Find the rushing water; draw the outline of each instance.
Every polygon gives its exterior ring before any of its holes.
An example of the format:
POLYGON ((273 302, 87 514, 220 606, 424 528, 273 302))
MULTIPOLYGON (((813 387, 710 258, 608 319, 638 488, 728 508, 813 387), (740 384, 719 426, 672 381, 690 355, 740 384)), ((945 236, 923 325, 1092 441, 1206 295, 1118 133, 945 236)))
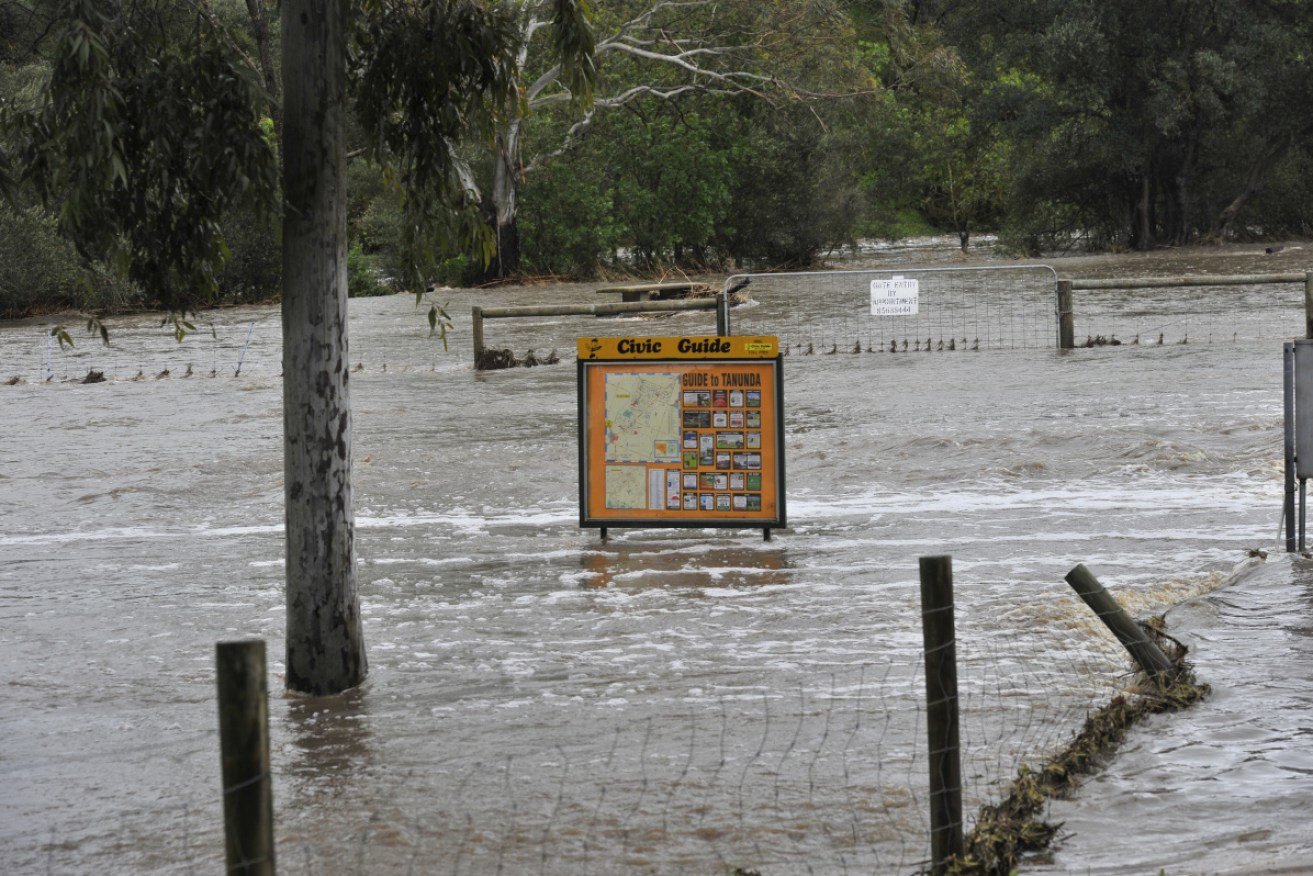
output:
MULTIPOLYGON (((1061 582, 1082 561, 1139 616, 1193 600, 1169 616, 1216 694, 1196 715, 1163 718, 1056 816, 1073 834, 1038 869, 1048 872, 1212 872, 1297 866, 1309 859, 1313 832, 1297 815, 1309 783, 1308 574, 1282 557, 1235 583, 1226 573, 1277 537, 1281 489, 1281 337, 1302 330, 1302 290, 1284 286, 1078 296, 1077 335, 1108 325, 1145 342, 1063 352, 1045 349, 789 355, 784 364, 789 527, 767 543, 758 531, 618 530, 606 544, 578 526, 574 337, 592 333, 706 334, 708 314, 608 322, 566 316, 489 324, 489 343, 562 354, 563 364, 478 374, 468 364, 470 306, 594 300, 592 287, 574 285, 444 294, 457 323, 446 353, 406 296, 351 303, 357 540, 371 675, 363 689, 323 701, 275 697, 270 714, 281 870, 312 873, 709 873, 742 866, 768 873, 912 872, 928 857, 917 557, 954 556, 968 805, 986 803, 1023 763, 1040 761, 1128 681, 1125 660, 1061 582), (1251 678, 1277 662, 1284 681, 1259 693, 1251 678), (1260 634, 1286 645, 1255 655, 1260 634)), ((0 724, 0 870, 7 873, 170 872, 217 869, 223 861, 213 667, 215 642, 255 636, 269 640, 273 691, 279 691, 283 624, 281 430, 277 310, 251 308, 215 313, 179 348, 149 317, 113 321, 111 348, 48 349, 40 326, 8 325, 0 342, 0 406, 0 658, 5 688, 0 724), (105 383, 74 382, 91 368, 105 372, 105 383)), ((1313 255, 1225 251, 1052 262, 1065 276, 1308 270, 1313 255)), ((803 337, 810 326, 859 326, 862 303, 798 288, 734 309, 734 332, 803 337)), ((902 267, 908 253, 889 252, 874 263, 902 267)))

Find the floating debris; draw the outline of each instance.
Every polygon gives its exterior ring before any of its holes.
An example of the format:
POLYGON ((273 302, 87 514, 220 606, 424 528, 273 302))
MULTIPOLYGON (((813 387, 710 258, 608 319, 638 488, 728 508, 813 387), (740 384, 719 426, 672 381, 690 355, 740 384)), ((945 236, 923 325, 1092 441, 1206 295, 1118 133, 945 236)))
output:
POLYGON ((498 370, 519 367, 534 367, 541 365, 557 364, 561 361, 556 348, 545 356, 539 357, 534 349, 529 350, 523 358, 518 358, 510 348, 498 349, 492 349, 484 348, 476 357, 475 370, 498 370))
POLYGON ((103 372, 92 369, 88 371, 88 375, 79 382, 83 384, 89 384, 103 382, 106 380, 103 372))
POLYGON ((1187 647, 1162 631, 1162 618, 1152 618, 1145 629, 1168 655, 1174 666, 1161 682, 1144 681, 1129 697, 1119 695, 1087 719, 1084 726, 1064 750, 1036 771, 1024 763, 1000 804, 983 806, 969 835, 965 837, 963 856, 949 860, 942 872, 956 876, 971 874, 1004 874, 1013 872, 1021 854, 1043 850, 1062 827, 1038 820, 1050 799, 1069 793, 1087 775, 1097 770, 1124 740, 1130 728, 1154 714, 1180 711, 1203 699, 1211 688, 1198 682, 1185 658, 1187 647))

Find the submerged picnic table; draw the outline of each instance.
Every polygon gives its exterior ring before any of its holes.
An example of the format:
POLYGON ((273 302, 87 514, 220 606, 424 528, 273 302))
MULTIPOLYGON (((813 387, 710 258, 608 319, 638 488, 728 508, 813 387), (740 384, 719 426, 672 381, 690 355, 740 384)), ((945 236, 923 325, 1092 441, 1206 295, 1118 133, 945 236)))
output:
POLYGON ((677 299, 686 297, 696 289, 705 286, 705 284, 692 282, 676 282, 672 283, 657 283, 604 287, 597 290, 597 294, 621 294, 623 302, 630 302, 677 299))

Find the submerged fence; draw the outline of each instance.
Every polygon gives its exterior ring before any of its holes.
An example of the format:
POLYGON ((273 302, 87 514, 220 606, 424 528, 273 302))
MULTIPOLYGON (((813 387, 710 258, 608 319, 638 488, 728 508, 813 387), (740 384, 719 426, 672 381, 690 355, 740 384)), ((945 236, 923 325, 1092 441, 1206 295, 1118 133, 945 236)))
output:
MULTIPOLYGON (((1224 343, 1303 336, 1313 310, 1313 273, 1088 279, 1060 279, 1048 265, 1009 265, 988 267, 744 274, 728 277, 724 288, 747 287, 739 296, 764 309, 725 307, 726 298, 496 307, 474 305, 469 325, 459 321, 452 335, 470 334, 476 358, 486 349, 482 326, 489 318, 523 323, 492 346, 513 345, 541 363, 569 360, 578 336, 634 331, 633 324, 598 321, 598 316, 676 320, 642 327, 644 333, 740 333, 737 323, 750 323, 752 331, 777 335, 785 355, 840 353, 947 353, 1128 345, 1151 346, 1224 343), (871 290, 915 286, 915 296, 874 308, 871 290)), ((48 329, 7 329, 0 370, 0 384, 207 377, 277 378, 281 372, 281 328, 277 307, 224 310, 198 320, 197 331, 180 344, 162 327, 134 318, 110 320, 110 345, 70 327, 76 346, 63 347, 48 329)), ((407 324, 390 337, 352 338, 352 369, 371 373, 446 370, 454 359, 441 342, 426 337, 406 295, 397 318, 407 324)))
POLYGON ((1145 345, 1232 343, 1240 340, 1273 339, 1303 335, 1313 306, 1313 271, 1281 274, 1137 277, 1061 280, 1058 285, 1060 315, 1068 315, 1070 341, 1062 346, 1145 345), (1209 303, 1201 307, 1201 297, 1209 303))
MULTIPOLYGON (((469 754, 475 741, 453 737, 435 720, 429 758, 388 758, 370 742, 369 724, 384 717, 361 696, 285 702, 271 712, 278 867, 283 873, 330 874, 440 873, 444 874, 791 873, 846 874, 923 872, 931 867, 932 799, 929 776, 927 664, 920 660, 890 659, 874 641, 867 656, 829 671, 798 671, 790 682, 699 695, 668 715, 590 724, 586 733, 541 727, 541 747, 469 754), (298 780, 301 756, 327 758, 298 780)), ((1034 610, 1000 619, 976 602, 974 586, 958 592, 955 642, 964 830, 970 830, 981 807, 996 802, 1023 763, 1040 764, 1066 744, 1090 714, 1132 683, 1124 651, 1060 581, 1034 593, 1034 610)), ((19 872, 65 872, 85 867, 84 844, 105 846, 117 867, 142 872, 221 869, 224 853, 222 808, 216 782, 197 781, 194 797, 160 800, 107 815, 102 825, 48 823, 30 835, 7 833, 5 860, 19 872)), ((218 770, 212 734, 196 738, 204 772, 218 770)), ((144 747, 121 753, 126 763, 151 753, 144 747)), ((918 614, 909 615, 907 634, 918 636, 918 614)), ((1200 584, 1201 591, 1222 582, 1216 577, 1200 584)))
POLYGON ((776 296, 808 303, 780 323, 781 349, 791 354, 938 352, 1235 342, 1240 340, 1271 339, 1302 333, 1301 309, 1306 322, 1313 311, 1313 273, 1077 279, 1061 279, 1047 264, 966 268, 831 271, 734 275, 726 280, 726 287, 748 280, 754 298, 765 302, 776 296), (876 292, 903 283, 912 291, 902 299, 877 299, 876 292), (1208 306, 1201 307, 1200 296, 1212 293, 1208 306))
POLYGON ((854 352, 956 352, 1054 347, 1057 338, 1055 270, 1047 265, 1017 265, 1001 267, 801 272, 733 275, 726 280, 726 289, 748 280, 753 299, 768 301, 777 296, 804 303, 779 323, 780 348, 791 353, 854 352), (885 290, 894 290, 894 297, 885 296, 885 290))

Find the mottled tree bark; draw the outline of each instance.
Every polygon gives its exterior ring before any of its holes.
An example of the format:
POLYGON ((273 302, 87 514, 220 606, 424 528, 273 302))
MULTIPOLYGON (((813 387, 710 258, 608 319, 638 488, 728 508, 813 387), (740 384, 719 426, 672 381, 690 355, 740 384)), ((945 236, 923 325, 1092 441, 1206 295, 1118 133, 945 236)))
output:
POLYGON ((357 591, 351 482, 352 424, 348 387, 345 118, 347 0, 282 0, 282 22, 284 96, 283 353, 286 531, 286 685, 290 690, 317 695, 335 693, 360 684, 367 671, 357 591))

